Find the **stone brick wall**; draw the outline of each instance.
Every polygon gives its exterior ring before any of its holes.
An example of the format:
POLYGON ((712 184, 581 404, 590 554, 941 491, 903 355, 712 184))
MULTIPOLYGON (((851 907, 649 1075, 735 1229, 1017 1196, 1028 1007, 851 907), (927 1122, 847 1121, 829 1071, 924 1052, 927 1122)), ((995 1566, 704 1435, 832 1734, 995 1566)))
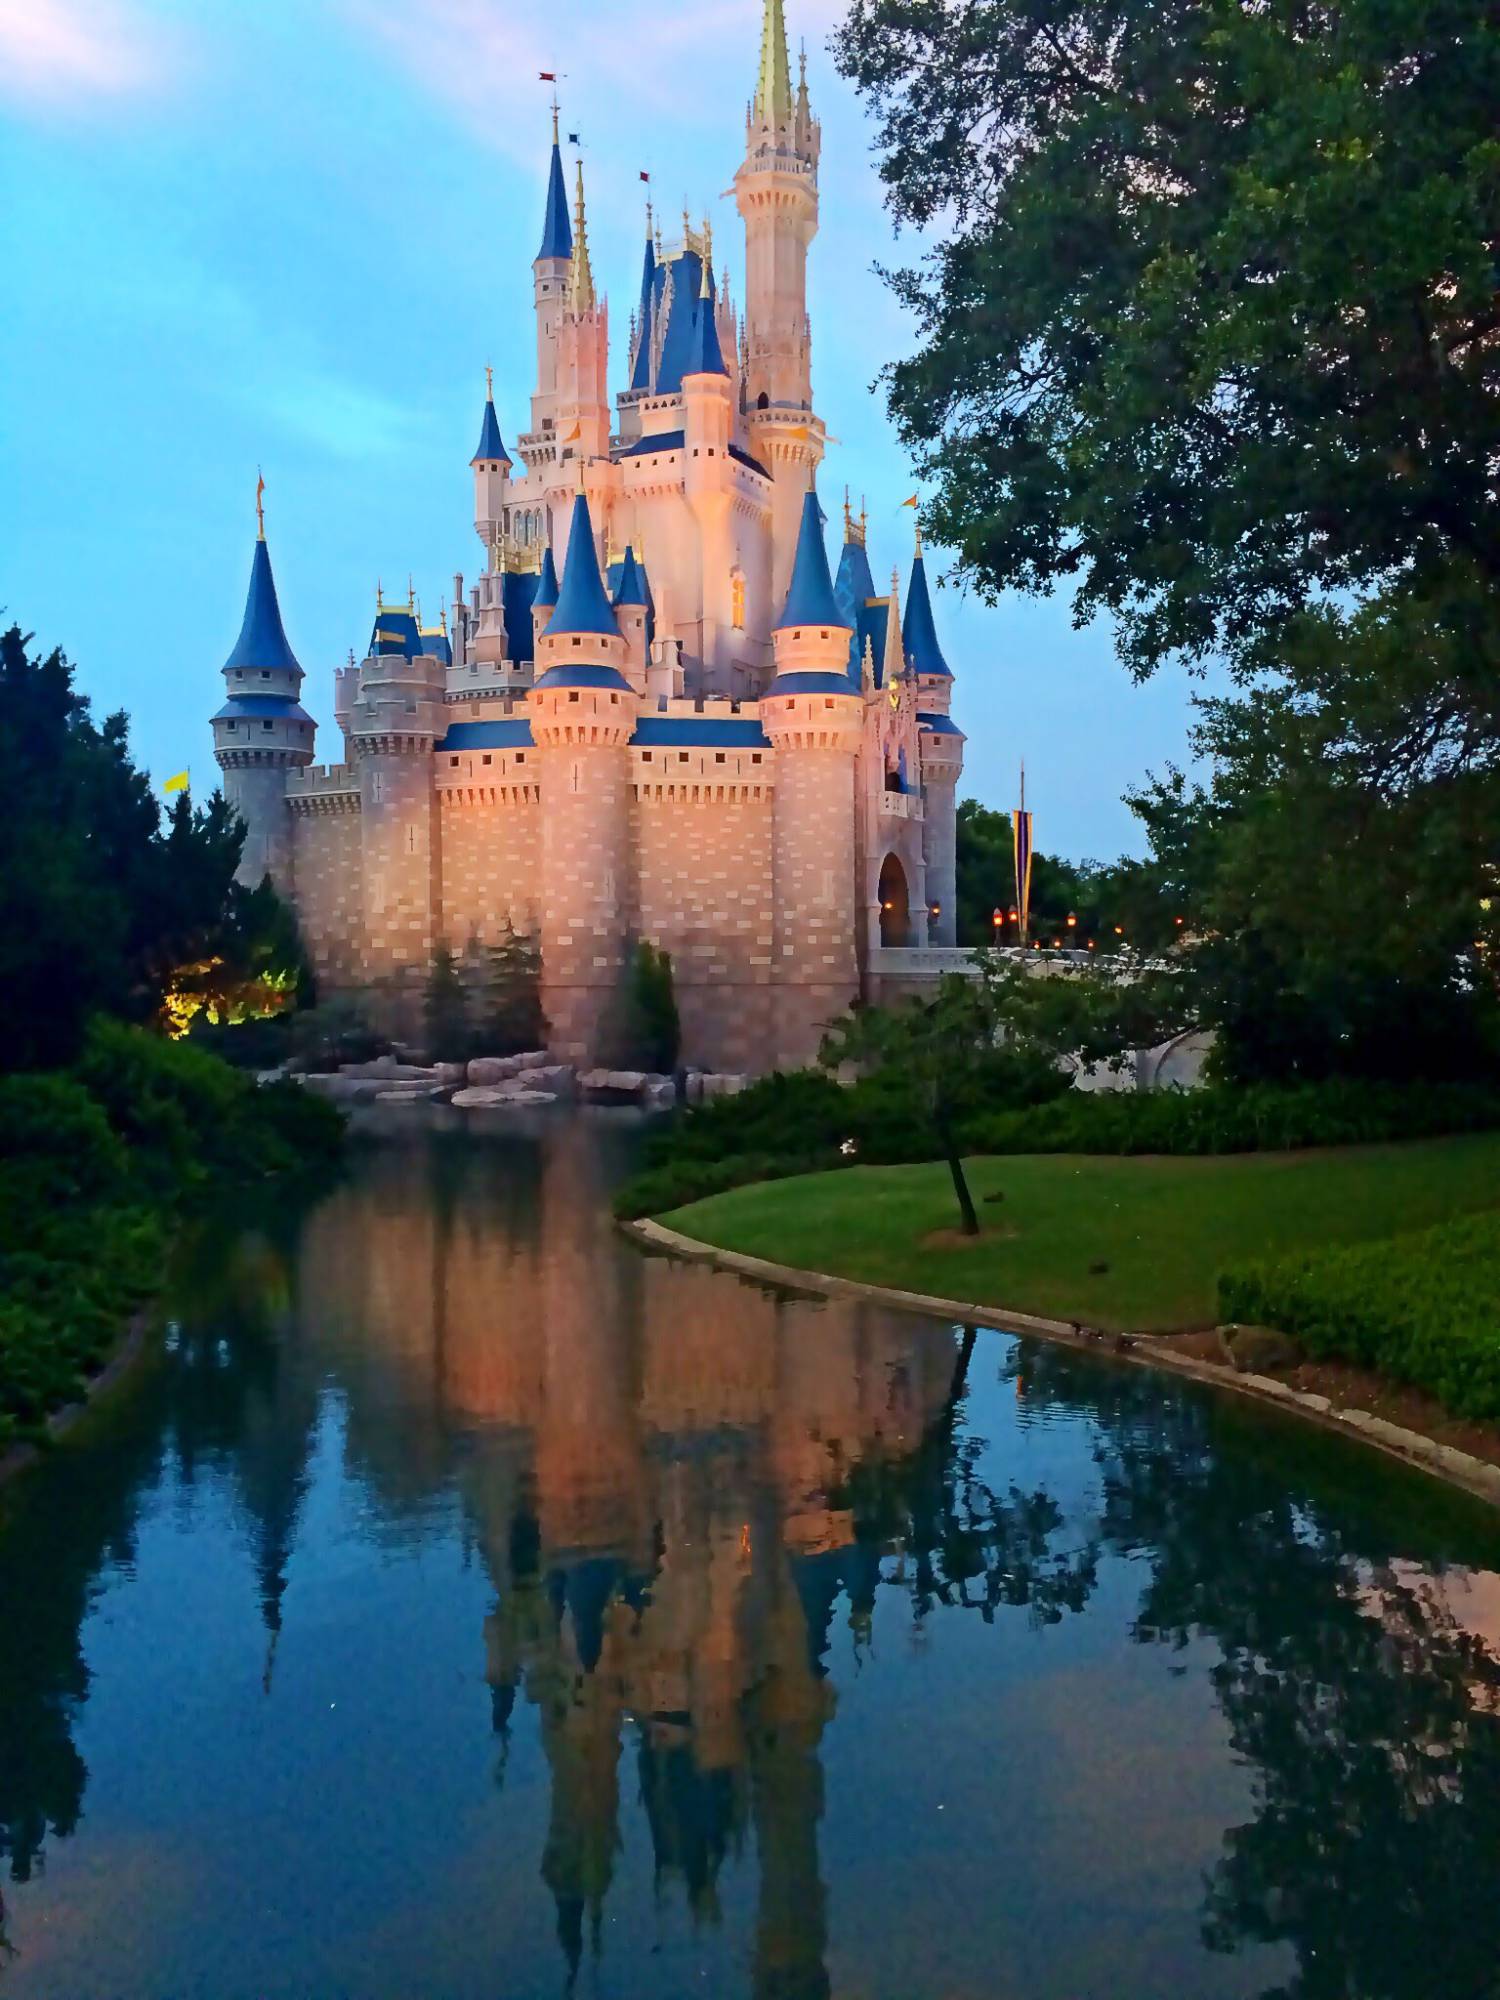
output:
POLYGON ((329 800, 298 807, 293 811, 295 903, 302 936, 320 983, 335 988, 356 984, 361 975, 364 920, 361 816, 357 797, 341 801, 329 800))
POLYGON ((776 986, 773 1061, 784 1067, 804 1065, 816 1055, 824 1023, 846 1010, 858 991, 854 915, 855 881, 854 767, 852 742, 848 747, 781 746, 777 748, 772 884, 774 918, 773 977, 776 986))
POLYGON ((631 834, 630 757, 623 745, 561 741, 544 745, 539 752, 546 809, 542 815, 540 886, 544 1008, 549 1024, 549 1045, 561 1061, 607 1062, 623 1053, 623 978, 631 913, 636 903, 631 834))
POLYGON ((360 824, 364 897, 363 974, 371 982, 403 977, 425 978, 436 934, 437 885, 440 878, 439 832, 433 787, 431 755, 369 749, 358 764, 361 798, 360 824))
POLYGON ((637 931, 671 953, 682 1036, 682 1061, 694 1066, 738 1072, 764 1067, 770 1051, 770 986, 772 955, 772 792, 768 759, 765 782, 749 784, 637 781, 633 829, 639 857, 637 931))
POLYGON ((475 935, 484 943, 494 943, 508 922, 518 933, 536 934, 540 923, 541 809, 537 784, 474 782, 462 786, 443 784, 438 791, 442 866, 439 931, 457 952, 475 935))

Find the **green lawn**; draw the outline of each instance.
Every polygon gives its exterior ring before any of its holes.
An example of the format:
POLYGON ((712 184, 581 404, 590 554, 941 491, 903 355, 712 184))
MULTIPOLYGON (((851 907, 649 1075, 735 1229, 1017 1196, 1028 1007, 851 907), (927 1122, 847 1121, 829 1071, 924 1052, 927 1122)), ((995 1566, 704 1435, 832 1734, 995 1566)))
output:
POLYGON ((986 1234, 971 1244, 923 1239, 955 1228, 958 1219, 947 1169, 940 1165, 863 1168, 746 1186, 661 1216, 666 1225, 718 1246, 807 1269, 1117 1329, 1168 1330, 1214 1323, 1216 1276, 1228 1265, 1265 1255, 1385 1236, 1500 1204, 1500 1132, 1365 1148, 1204 1158, 1032 1156, 975 1159, 968 1169, 976 1198, 1003 1190, 1003 1202, 979 1206, 986 1234))

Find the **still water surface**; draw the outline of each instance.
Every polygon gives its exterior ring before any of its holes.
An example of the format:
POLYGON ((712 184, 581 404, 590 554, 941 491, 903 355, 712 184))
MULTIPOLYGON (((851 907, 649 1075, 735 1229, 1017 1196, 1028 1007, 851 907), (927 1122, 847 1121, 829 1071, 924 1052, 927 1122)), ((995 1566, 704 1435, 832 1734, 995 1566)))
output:
POLYGON ((1488 1513, 1350 1446, 1137 1370, 855 1303, 817 1304, 637 1252, 607 1222, 607 1193, 638 1142, 630 1114, 584 1113, 486 1133, 402 1113, 405 1141, 359 1148, 347 1181, 315 1202, 208 1232, 179 1276, 166 1355, 94 1437, 12 1491, 0 1535, 0 1997, 43 1996, 754 1996, 761 2000, 1161 2000, 1161 1996, 1403 2000, 1500 1994, 1500 1535, 1488 1513))

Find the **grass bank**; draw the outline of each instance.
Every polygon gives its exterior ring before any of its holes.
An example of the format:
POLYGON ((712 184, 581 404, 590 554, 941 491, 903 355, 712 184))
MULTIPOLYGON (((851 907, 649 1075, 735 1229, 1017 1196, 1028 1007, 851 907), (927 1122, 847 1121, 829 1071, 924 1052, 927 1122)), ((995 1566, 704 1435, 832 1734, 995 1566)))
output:
POLYGON ((743 1186, 658 1216, 669 1227, 716 1246, 806 1269, 1119 1330, 1162 1331, 1211 1324, 1218 1318, 1217 1287, 1221 1272, 1244 1264, 1379 1239, 1500 1206, 1500 1133, 1481 1134, 1336 1150, 1173 1158, 1036 1155, 974 1159, 969 1172, 986 1229, 974 1242, 958 1238, 951 1183, 942 1164, 853 1169, 743 1186))

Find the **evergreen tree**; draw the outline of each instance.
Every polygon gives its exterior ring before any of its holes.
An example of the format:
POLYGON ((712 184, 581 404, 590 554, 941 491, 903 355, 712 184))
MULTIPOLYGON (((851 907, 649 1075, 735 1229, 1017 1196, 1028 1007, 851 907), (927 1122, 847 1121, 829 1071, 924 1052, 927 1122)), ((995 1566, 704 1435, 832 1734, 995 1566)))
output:
POLYGON ((470 1052, 471 1040, 468 1000, 453 951, 446 941, 439 940, 434 948, 425 991, 424 1024, 428 1058, 433 1061, 454 1062, 466 1060, 470 1052))
POLYGON ((508 919, 497 942, 483 953, 482 993, 477 1041, 485 1054, 506 1055, 532 1051, 546 1046, 547 1024, 541 1005, 541 953, 530 934, 518 932, 508 919))
POLYGON ((646 1070, 660 1074, 675 1073, 680 1045, 680 1024, 675 997, 672 963, 669 952, 644 939, 638 943, 633 959, 631 992, 632 1036, 636 1057, 646 1070))

